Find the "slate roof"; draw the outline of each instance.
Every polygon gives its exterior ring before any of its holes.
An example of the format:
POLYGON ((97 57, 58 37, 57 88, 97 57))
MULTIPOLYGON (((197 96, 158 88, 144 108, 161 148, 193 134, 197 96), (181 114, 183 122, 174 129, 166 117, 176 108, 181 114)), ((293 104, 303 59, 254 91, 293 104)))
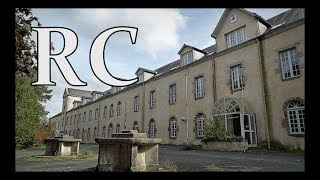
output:
POLYGON ((67 88, 67 95, 71 96, 82 97, 90 97, 92 92, 94 91, 80 90, 82 89, 67 88))
POLYGON ((305 10, 301 8, 294 8, 282 13, 267 20, 267 22, 273 26, 275 26, 284 22, 286 24, 290 23, 299 19, 301 19, 305 17, 305 10))

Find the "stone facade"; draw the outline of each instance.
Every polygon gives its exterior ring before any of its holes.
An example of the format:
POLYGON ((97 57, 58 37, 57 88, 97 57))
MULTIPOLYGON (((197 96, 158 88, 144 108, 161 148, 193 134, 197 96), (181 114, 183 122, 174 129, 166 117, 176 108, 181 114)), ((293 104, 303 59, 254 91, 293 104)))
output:
POLYGON ((305 60, 304 43, 304 9, 292 9, 273 18, 266 20, 246 10, 240 9, 226 9, 212 36, 216 38, 217 44, 202 50, 188 46, 183 47, 180 51, 181 56, 189 51, 193 51, 193 56, 201 58, 181 67, 178 60, 154 71, 158 73, 152 77, 146 77, 144 82, 132 85, 114 93, 107 91, 98 99, 75 108, 70 107, 73 101, 81 99, 82 95, 72 95, 64 94, 63 106, 67 110, 49 119, 56 124, 56 129, 82 139, 84 143, 94 143, 94 137, 108 137, 108 127, 114 133, 118 127, 118 131, 126 129, 133 129, 134 123, 139 131, 148 134, 154 133, 156 138, 161 138, 163 144, 181 144, 185 143, 200 144, 201 136, 197 119, 200 114, 209 120, 213 115, 213 108, 217 106, 217 102, 225 97, 232 97, 237 104, 235 114, 240 114, 238 122, 231 120, 238 117, 231 114, 225 116, 226 121, 234 125, 233 131, 251 139, 248 145, 258 145, 264 142, 276 141, 293 148, 304 148, 304 132, 290 133, 290 127, 286 108, 290 100, 298 100, 304 104, 304 68, 305 60), (294 48, 299 67, 300 75, 293 78, 286 79, 282 78, 283 68, 281 64, 280 53, 294 48), (245 27, 246 41, 226 49, 225 35, 240 27, 245 27), (242 69, 243 89, 232 90, 232 79, 231 69, 239 65, 242 69), (203 89, 203 96, 197 98, 197 77, 202 77, 203 89), (175 85, 176 95, 174 103, 169 103, 169 85, 175 85), (251 111, 246 114, 242 109, 244 100, 251 111), (230 24, 229 20, 233 14, 237 15, 237 21, 230 24), (150 106, 150 95, 153 90, 155 97, 152 101, 155 107, 150 106), (134 109, 134 98, 138 96, 138 110, 134 109), (109 116, 111 105, 113 105, 113 116, 109 116), (117 114, 117 106, 120 101, 120 113, 117 114), (80 113, 81 119, 74 122, 74 117, 78 118, 80 113), (204 52, 208 53, 202 57, 200 55, 204 52), (106 116, 104 116, 104 109, 106 105, 106 116), (175 120, 174 129, 171 120, 175 120), (150 126, 151 122, 155 122, 155 126, 150 126), (95 119, 96 108, 98 113, 95 119), (88 117, 91 110, 91 119, 88 117), (173 128, 176 133, 172 133, 173 128))

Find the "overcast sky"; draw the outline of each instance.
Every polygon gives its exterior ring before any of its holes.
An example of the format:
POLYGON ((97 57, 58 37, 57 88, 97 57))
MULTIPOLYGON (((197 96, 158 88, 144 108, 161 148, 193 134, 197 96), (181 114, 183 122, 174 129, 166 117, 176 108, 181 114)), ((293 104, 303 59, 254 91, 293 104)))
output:
MULTIPOLYGON (((93 41, 102 31, 115 26, 131 26, 139 28, 136 43, 132 46, 129 34, 125 32, 116 33, 110 37, 105 49, 105 61, 111 74, 115 76, 127 79, 135 78, 135 71, 140 67, 154 70, 173 61, 179 59, 178 52, 183 45, 186 44, 202 49, 215 44, 215 40, 211 38, 211 34, 216 26, 224 10, 225 9, 33 9, 33 15, 39 18, 39 20, 43 27, 66 27, 73 30, 78 35, 78 48, 72 55, 68 57, 69 61, 81 80, 87 82, 87 86, 83 87, 72 87, 88 90, 107 91, 110 87, 99 81, 94 75, 89 64, 89 50, 93 41)), ((49 112, 48 118, 62 111, 62 98, 64 89, 72 86, 67 83, 58 69, 55 63, 51 62, 52 71, 51 80, 56 82, 56 86, 48 86, 53 90, 51 100, 44 104, 49 112)), ((258 14, 264 18, 268 19, 289 9, 246 9, 258 14)), ((63 39, 58 33, 53 33, 52 41, 55 48, 55 53, 61 52, 63 45, 63 39)), ((33 33, 33 39, 36 39, 36 33, 33 33)))

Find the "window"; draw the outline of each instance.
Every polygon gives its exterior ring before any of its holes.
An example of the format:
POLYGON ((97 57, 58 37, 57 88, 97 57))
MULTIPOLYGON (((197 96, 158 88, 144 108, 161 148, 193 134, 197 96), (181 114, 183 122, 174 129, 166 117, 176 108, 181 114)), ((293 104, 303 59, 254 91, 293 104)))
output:
POLYGON ((70 126, 72 123, 72 115, 70 118, 70 126))
POLYGON ((86 120, 86 112, 84 112, 83 115, 83 122, 87 121, 86 120))
POLYGON ((78 125, 81 121, 81 114, 78 114, 78 119, 77 123, 78 125))
POLYGON ((76 138, 75 134, 76 136, 75 131, 74 129, 72 134, 74 138, 76 138))
POLYGON ((155 138, 156 136, 156 124, 154 120, 152 120, 154 119, 150 120, 149 127, 149 132, 148 135, 149 133, 149 138, 155 138))
POLYGON ((291 78, 294 77, 299 77, 300 75, 300 70, 298 61, 297 56, 296 48, 292 48, 294 49, 291 49, 280 52, 280 56, 282 72, 282 78, 285 79, 291 78))
POLYGON ((99 109, 97 107, 95 110, 95 119, 96 121, 99 117, 99 109))
POLYGON ((113 132, 113 124, 111 123, 108 128, 108 138, 111 138, 111 136, 113 132))
POLYGON ((135 96, 134 99, 134 112, 138 112, 139 110, 139 96, 135 96))
POLYGON ((172 84, 174 85, 170 85, 169 88, 169 104, 175 104, 176 100, 176 84, 172 84))
POLYGON ((173 116, 170 120, 169 130, 170 132, 170 138, 176 138, 177 136, 177 121, 173 116))
POLYGON ((229 48, 241 43, 245 41, 246 41, 246 36, 245 27, 241 27, 241 28, 235 30, 225 35, 227 48, 229 48))
POLYGON ((155 90, 154 90, 150 92, 150 108, 155 108, 156 107, 156 103, 155 90))
POLYGON ((196 137, 202 137, 204 136, 203 131, 204 133, 204 128, 205 116, 202 114, 198 114, 196 120, 196 137))
POLYGON ((143 74, 139 74, 138 77, 138 83, 140 83, 144 82, 144 78, 143 74))
POLYGON ((183 66, 184 66, 193 62, 193 52, 192 50, 188 52, 181 55, 181 59, 180 62, 181 60, 180 65, 183 66))
POLYGON ((68 123, 68 116, 66 119, 66 126, 68 123))
POLYGON ((74 115, 74 124, 76 124, 77 118, 76 120, 77 115, 74 115))
POLYGON ((93 136, 94 140, 97 136, 97 128, 95 126, 93 136))
POLYGON ((294 100, 293 100, 289 102, 287 106, 287 115, 289 124, 289 128, 290 134, 304 134, 305 130, 304 121, 304 106, 302 102, 294 100))
POLYGON ((242 88, 243 86, 243 78, 242 65, 238 65, 230 68, 231 78, 231 82, 232 90, 237 90, 242 88))
POLYGON ((84 140, 85 136, 85 129, 82 129, 82 134, 81 139, 84 140))
POLYGON ((195 80, 195 95, 196 99, 199 98, 204 97, 204 85, 203 76, 199 76, 201 77, 196 77, 195 80))
POLYGON ((92 110, 90 110, 89 113, 89 118, 88 118, 90 122, 92 118, 92 110))
POLYGON ((117 107, 117 116, 121 115, 121 102, 118 102, 117 107))
POLYGON ((88 140, 90 140, 91 136, 91 130, 92 129, 88 128, 87 137, 88 140))
POLYGON ((107 106, 104 106, 104 113, 103 118, 106 119, 107 111, 107 106))
POLYGON ((102 137, 105 138, 106 136, 106 126, 103 126, 102 137))
POLYGON ((137 130, 139 133, 139 128, 138 123, 136 120, 133 124, 133 130, 137 130))
POLYGON ((113 117, 114 113, 113 106, 113 104, 110 105, 110 111, 109 109, 110 113, 109 111, 110 117, 113 117))
POLYGON ((120 133, 120 124, 117 124, 116 128, 116 132, 114 133, 120 133))
POLYGON ((76 138, 79 139, 80 137, 80 129, 77 129, 76 138))

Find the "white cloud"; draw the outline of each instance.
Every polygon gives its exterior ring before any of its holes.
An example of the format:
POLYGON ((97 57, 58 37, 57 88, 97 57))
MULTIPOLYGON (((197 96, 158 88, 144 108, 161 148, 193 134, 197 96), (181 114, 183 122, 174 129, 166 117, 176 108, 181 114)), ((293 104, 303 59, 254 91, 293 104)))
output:
MULTIPOLYGON (((179 36, 179 31, 185 27, 186 23, 186 18, 182 15, 180 11, 175 9, 76 9, 74 15, 74 20, 81 24, 82 27, 86 27, 89 32, 95 31, 99 30, 98 34, 103 30, 116 26, 131 26, 139 28, 136 46, 138 50, 142 53, 147 53, 155 58, 161 53, 159 52, 167 51, 173 48, 178 48, 179 36)), ((127 44, 127 38, 126 41, 127 44)))

